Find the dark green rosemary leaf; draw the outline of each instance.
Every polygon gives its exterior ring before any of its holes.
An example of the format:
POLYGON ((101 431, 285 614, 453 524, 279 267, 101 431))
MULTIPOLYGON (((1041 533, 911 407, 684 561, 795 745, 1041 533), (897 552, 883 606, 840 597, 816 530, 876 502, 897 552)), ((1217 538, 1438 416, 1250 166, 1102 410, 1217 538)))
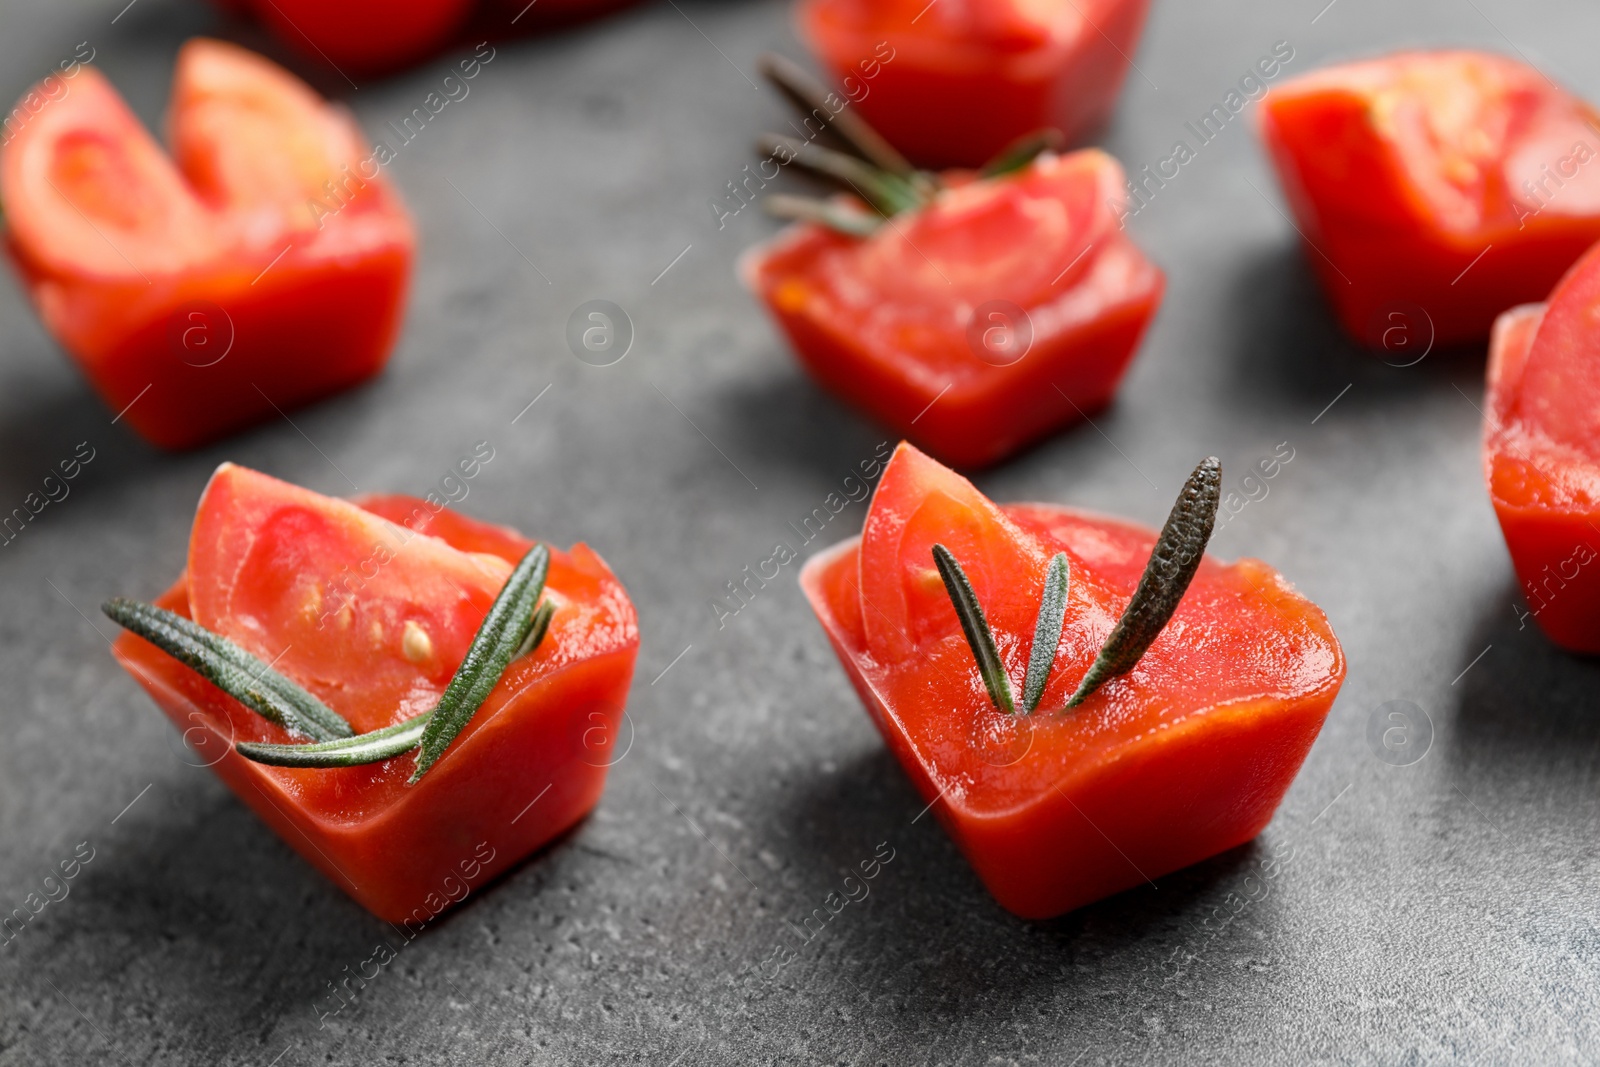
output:
POLYGON ((121 597, 105 601, 101 610, 120 626, 147 640, 271 722, 320 742, 350 737, 353 732, 348 722, 295 682, 273 670, 270 665, 225 638, 176 613, 153 605, 121 597))
POLYGON ((793 163, 812 172, 839 182, 863 198, 884 215, 891 215, 920 206, 924 199, 907 180, 878 168, 855 157, 794 138, 767 134, 758 139, 758 150, 785 163, 793 163))
POLYGON ((942 544, 932 546, 933 556, 992 701, 998 709, 1007 714, 1015 714, 1016 706, 1009 679, 976 595, 959 562, 942 544))
POLYGON ((980 176, 984 178, 994 178, 1023 169, 1042 153, 1057 150, 1063 145, 1064 140, 1059 130, 1052 128, 1046 128, 1022 136, 1004 148, 981 169, 980 176))
POLYGON ((877 230, 882 221, 880 216, 829 201, 781 194, 774 194, 763 201, 764 209, 774 217, 812 222, 853 237, 867 237, 877 230))
POLYGON ((1030 713, 1037 708, 1043 696, 1051 669, 1055 659, 1063 627, 1070 581, 1069 561, 1065 553, 1057 553, 1050 562, 1046 575, 1027 672, 1025 678, 1023 703, 1025 712, 1030 713))
POLYGON ((555 611, 554 605, 546 600, 538 609, 532 617, 526 635, 513 653, 512 660, 520 659, 535 650, 543 640, 555 611))
POLYGON ((838 95, 807 74, 801 67, 785 57, 767 52, 758 59, 758 68, 804 115, 803 121, 831 131, 879 169, 909 179, 916 173, 910 162, 846 104, 836 108, 830 104, 839 101, 838 95))
POLYGON ((517 565, 480 626, 462 662, 432 713, 422 736, 416 766, 407 784, 416 783, 440 757, 488 697, 528 634, 546 579, 550 558, 548 548, 541 544, 534 546, 517 565))
POLYGON ((390 727, 324 743, 291 745, 248 742, 240 742, 235 747, 239 753, 254 762, 277 766, 323 768, 346 767, 380 762, 403 754, 419 745, 430 715, 431 711, 390 727))
POLYGON ((1130 671, 1171 618, 1199 565, 1211 534, 1220 498, 1221 468, 1217 457, 1208 457, 1195 468, 1180 494, 1158 538, 1144 572, 1130 602, 1066 707, 1077 707, 1109 679, 1130 671))

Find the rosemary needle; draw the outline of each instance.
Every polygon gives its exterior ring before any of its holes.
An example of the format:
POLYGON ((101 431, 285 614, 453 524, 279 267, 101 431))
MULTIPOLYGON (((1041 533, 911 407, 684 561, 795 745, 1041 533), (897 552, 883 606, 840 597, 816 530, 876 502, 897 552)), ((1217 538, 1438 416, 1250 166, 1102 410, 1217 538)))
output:
POLYGON ((549 547, 535 544, 516 566, 488 612, 462 662, 434 709, 394 725, 355 736, 348 722, 298 685, 238 646, 171 611, 121 597, 107 601, 102 610, 122 626, 148 640, 272 722, 314 739, 310 744, 239 742, 235 750, 255 762, 276 766, 323 768, 347 767, 384 761, 420 747, 409 785, 422 777, 472 718, 512 662, 536 650, 547 633, 555 608, 547 601, 540 605, 550 562, 549 547))
POLYGON ((348 722, 302 687, 273 669, 270 665, 229 640, 170 610, 119 596, 103 603, 102 611, 122 627, 152 643, 267 720, 320 742, 350 737, 354 733, 348 722))
POLYGON ((426 773, 475 714, 535 627, 536 608, 546 581, 550 559, 548 547, 538 543, 517 564, 479 628, 461 664, 429 718, 422 735, 416 766, 407 783, 412 785, 426 773))
POLYGON ((1065 707, 1077 707, 1108 680, 1131 670, 1170 620, 1196 572, 1212 532, 1220 498, 1221 468, 1218 458, 1209 456, 1195 468, 1169 514, 1132 598, 1092 664, 1065 707))

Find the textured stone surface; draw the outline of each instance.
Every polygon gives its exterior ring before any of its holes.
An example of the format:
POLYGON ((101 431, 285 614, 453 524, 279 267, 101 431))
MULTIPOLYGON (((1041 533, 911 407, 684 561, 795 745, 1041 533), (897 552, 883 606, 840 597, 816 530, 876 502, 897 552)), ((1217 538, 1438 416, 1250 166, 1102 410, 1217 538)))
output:
MULTIPOLYGON (((1295 459, 1215 540, 1217 552, 1265 557, 1327 609, 1350 657, 1349 683, 1278 817, 1257 843, 1052 923, 1020 923, 994 906, 882 748, 789 576, 719 629, 707 601, 824 498, 885 435, 809 385, 732 274, 738 252, 772 227, 751 210, 718 232, 706 203, 746 160, 750 136, 782 115, 774 95, 746 84, 760 48, 794 48, 784 4, 676 0, 549 40, 502 45, 465 100, 449 106, 393 165, 424 242, 405 334, 388 374, 369 387, 193 455, 156 455, 110 419, 42 333, 13 285, 0 285, 0 510, 8 510, 83 439, 98 452, 71 492, 0 553, 0 912, 18 905, 80 841, 95 851, 70 889, 0 952, 0 1064, 629 1063, 1591 1062, 1600 1052, 1596 905, 1600 673, 1518 626, 1510 568, 1480 481, 1476 437, 1482 356, 1438 357, 1402 370, 1362 357, 1336 336, 1308 275, 1274 182, 1243 120, 1206 147, 1131 225, 1171 280, 1167 301, 1113 411, 978 479, 998 499, 1058 499, 1159 523, 1192 463, 1212 451, 1235 473, 1287 440, 1295 459), (229 458, 320 489, 424 491, 481 437, 497 448, 464 509, 563 543, 585 538, 607 556, 637 600, 646 634, 630 708, 633 739, 594 818, 401 951, 356 1003, 318 1026, 329 984, 394 936, 309 868, 204 771, 185 765, 167 722, 106 654, 102 597, 157 593, 181 567, 189 514, 210 469, 229 458), (864 902, 848 906, 773 982, 737 981, 883 841, 896 851, 864 902), (579 363, 562 340, 569 312, 596 297, 626 308, 637 331, 631 354, 610 368, 579 363), (1413 766, 1389 766, 1368 745, 1369 720, 1389 700, 1412 700, 1432 721, 1432 749, 1413 766), (1292 857, 1264 882, 1264 860, 1292 857)), ((1155 160, 1278 39, 1294 44, 1291 72, 1402 41, 1519 47, 1564 82, 1600 99, 1593 5, 1480 0, 1170 3, 1158 5, 1106 145, 1134 166, 1155 160)), ((0 87, 8 101, 86 38, 144 118, 157 120, 175 47, 219 20, 198 2, 112 4, 5 4, 0 87)), ((352 91, 331 71, 297 68, 349 102, 371 132, 410 111, 445 75, 445 61, 352 91)), ((863 507, 852 504, 825 539, 856 531, 863 507)))

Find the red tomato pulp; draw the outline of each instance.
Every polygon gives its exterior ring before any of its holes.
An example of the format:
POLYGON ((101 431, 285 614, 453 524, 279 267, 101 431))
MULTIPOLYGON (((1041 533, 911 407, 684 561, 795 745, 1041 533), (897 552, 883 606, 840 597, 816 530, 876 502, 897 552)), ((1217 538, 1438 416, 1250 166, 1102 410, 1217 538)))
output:
POLYGON ((933 167, 981 165, 1015 139, 1045 127, 1059 128, 1069 141, 1075 141, 1106 121, 1126 74, 1148 11, 1148 0, 961 0, 930 4, 927 0, 802 0, 797 12, 801 36, 866 119, 914 162, 933 167))
POLYGON ((1600 567, 1592 566, 1600 549, 1600 249, 1599 245, 1578 261, 1550 295, 1548 303, 1517 307, 1499 316, 1491 342, 1483 447, 1490 496, 1533 617, 1549 638, 1572 652, 1600 653, 1600 567))
POLYGON ((962 477, 902 444, 880 481, 862 536, 813 558, 801 573, 802 586, 869 713, 892 751, 999 903, 1025 919, 1055 916, 1253 839, 1268 823, 1321 728, 1345 674, 1342 651, 1324 615, 1266 564, 1248 559, 1225 565, 1206 557, 1174 617, 1130 674, 1112 680, 1073 712, 1061 710, 1131 597, 1155 541, 1155 533, 1129 524, 1051 505, 994 506, 962 477), (1058 550, 1069 555, 1071 579, 1066 621, 1040 710, 1022 719, 1005 716, 991 704, 930 553, 935 541, 951 549, 971 580, 1012 679, 1025 674, 1048 559, 1058 550))
POLYGON ((1391 325, 1424 326, 1395 319, 1425 312, 1438 344, 1483 341, 1499 311, 1540 298, 1600 233, 1600 114, 1529 67, 1495 54, 1457 51, 1404 53, 1320 70, 1277 86, 1261 105, 1261 131, 1308 247, 1307 256, 1346 332, 1377 348, 1391 325))
POLYGON ((1114 159, 1094 149, 1061 156, 1045 155, 1017 174, 981 180, 960 172, 944 175, 949 187, 923 208, 896 215, 868 238, 855 238, 809 223, 797 224, 746 255, 740 270, 748 287, 762 298, 807 368, 824 386, 949 463, 974 466, 993 462, 1109 403, 1161 298, 1165 279, 1118 227, 1116 209, 1124 195, 1122 171, 1114 159))
MULTIPOLYGON (((118 638, 113 652, 181 730, 206 733, 205 753, 228 786, 299 852, 376 915, 389 920, 424 923, 440 910, 441 881, 475 859, 479 884, 511 866, 582 818, 599 801, 639 642, 634 607, 599 556, 581 544, 566 552, 553 550, 545 596, 557 607, 548 634, 535 652, 515 662, 439 762, 416 785, 406 786, 415 754, 364 766, 330 769, 283 768, 250 762, 230 747, 236 741, 290 742, 294 739, 132 633, 118 638)), ((301 684, 365 733, 427 711, 443 692, 514 562, 532 545, 514 531, 474 521, 405 496, 372 497, 356 504, 332 499, 226 464, 212 478, 197 510, 186 573, 157 603, 229 638, 301 684)))
POLYGON ((190 447, 363 380, 381 370, 398 331, 415 243, 411 222, 384 176, 361 164, 370 157, 351 118, 268 61, 229 44, 194 39, 179 54, 168 121, 174 154, 164 153, 104 78, 87 66, 0 151, 0 196, 6 211, 8 246, 45 326, 77 360, 108 406, 148 439, 167 448, 190 447))

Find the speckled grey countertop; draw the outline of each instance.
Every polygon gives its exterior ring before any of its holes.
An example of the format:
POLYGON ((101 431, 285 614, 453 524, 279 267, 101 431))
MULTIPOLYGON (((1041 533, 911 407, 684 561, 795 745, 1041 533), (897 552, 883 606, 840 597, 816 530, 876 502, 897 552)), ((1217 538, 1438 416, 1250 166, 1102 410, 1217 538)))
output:
MULTIPOLYGON (((1600 673, 1519 626, 1512 573, 1479 477, 1477 352, 1396 368, 1357 353, 1331 329, 1258 146, 1242 121, 1218 136, 1131 223, 1136 237, 1169 274, 1167 300, 1113 410, 977 480, 995 498, 1060 500, 1158 522, 1194 459, 1213 451, 1236 471, 1288 441, 1296 458, 1213 542, 1217 553, 1267 558, 1327 610, 1349 655, 1349 682, 1276 819, 1257 843, 1050 923, 1018 922, 991 902, 879 743, 793 581, 777 581, 719 630, 709 599, 823 499, 886 435, 813 388, 733 277, 734 258, 772 225, 747 211, 719 232, 705 203, 747 160, 749 137, 782 114, 776 96, 749 84, 760 49, 796 49, 783 3, 675 0, 549 39, 512 43, 391 167, 421 227, 422 250, 403 340, 378 382, 197 454, 160 455, 111 422, 8 281, 0 286, 0 510, 10 510, 81 440, 97 452, 70 492, 0 552, 0 911, 9 911, 83 841, 94 859, 0 954, 0 1064, 615 1063, 1281 1063, 1590 1062, 1598 1058, 1600 673), (181 567, 190 512, 210 469, 229 458, 319 489, 423 492, 481 438, 497 449, 464 508, 562 543, 584 538, 606 555, 637 601, 645 635, 630 705, 631 741, 593 818, 402 950, 355 1004, 320 1022, 329 985, 393 935, 303 862, 177 746, 173 729, 107 655, 101 598, 157 593, 181 567), (865 900, 850 905, 771 982, 739 980, 882 841, 895 851, 865 900), (580 363, 563 341, 568 314, 591 298, 623 307, 637 335, 626 359, 605 368, 580 363), (1368 730, 1389 701, 1410 701, 1416 763, 1380 759, 1368 730), (1272 855, 1291 857, 1263 899, 1255 875, 1272 855)), ((1277 40, 1292 42, 1291 72, 1397 43, 1460 43, 1525 53, 1561 81, 1600 99, 1594 5, 1493 0, 1234 0, 1195 5, 1161 0, 1104 144, 1134 167, 1155 160, 1277 40)), ((190 0, 113 2, 4 4, 0 95, 9 101, 85 39, 147 122, 159 116, 176 47, 219 21, 190 0)), ((319 87, 347 100, 370 130, 410 111, 444 75, 451 57, 353 92, 329 71, 294 61, 319 87)), ((858 529, 862 506, 835 519, 839 537, 858 529)))

